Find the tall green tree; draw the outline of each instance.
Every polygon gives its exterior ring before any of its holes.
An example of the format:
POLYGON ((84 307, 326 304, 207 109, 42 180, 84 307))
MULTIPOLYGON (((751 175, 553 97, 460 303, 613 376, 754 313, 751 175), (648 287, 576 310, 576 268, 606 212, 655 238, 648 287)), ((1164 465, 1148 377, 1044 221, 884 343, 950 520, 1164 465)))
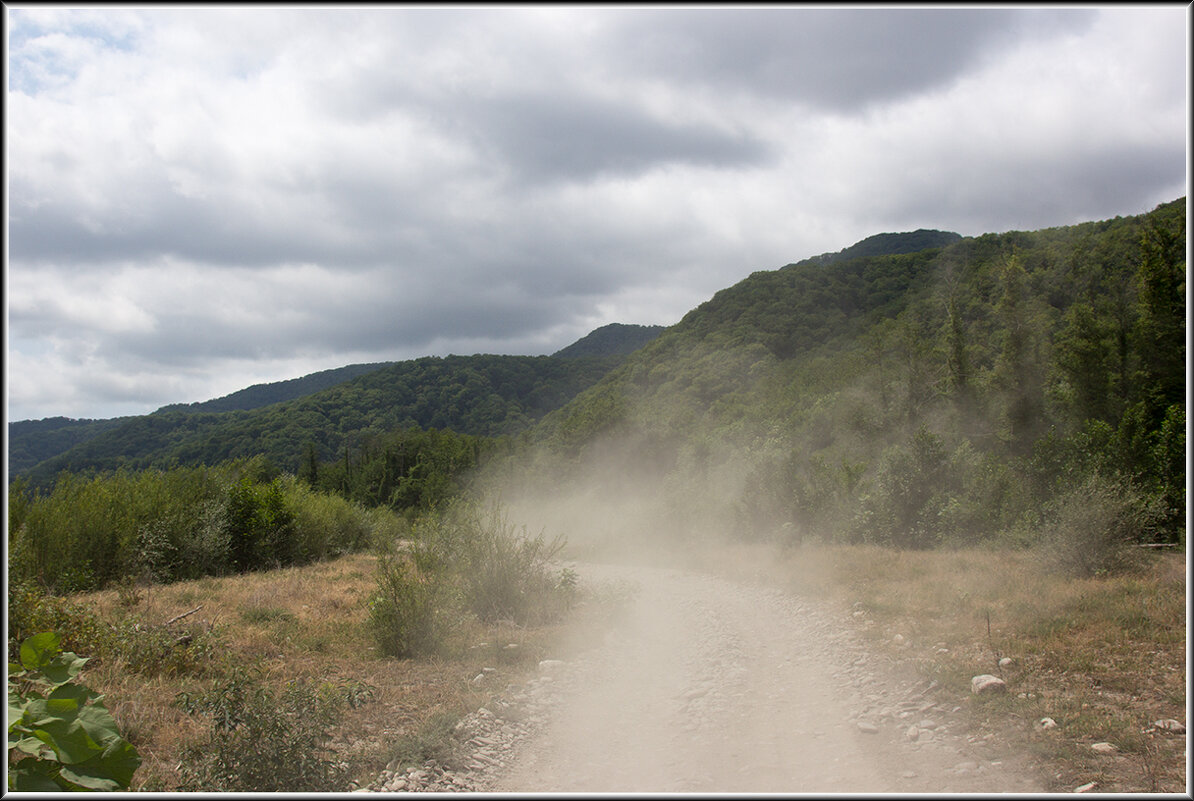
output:
POLYGON ((1151 428, 1158 428, 1169 407, 1185 400, 1185 279, 1184 238, 1163 225, 1153 224, 1147 228, 1141 239, 1141 262, 1137 273, 1140 315, 1138 327, 1142 400, 1146 403, 1151 428))
POLYGON ((1111 350, 1112 334, 1088 301, 1081 301, 1072 305, 1066 314, 1064 326, 1057 339, 1055 350, 1056 361, 1069 389, 1069 399, 1072 413, 1078 423, 1090 419, 1110 421, 1110 391, 1112 354, 1111 350))
POLYGON ((1026 453, 1035 437, 1043 427, 1043 389, 1039 366, 1038 343, 1027 285, 1028 277, 1019 257, 1013 254, 1005 263, 1000 273, 1001 296, 996 308, 996 313, 1002 328, 1002 344, 995 368, 995 379, 1004 399, 1003 417, 1008 441, 1015 452, 1026 453))

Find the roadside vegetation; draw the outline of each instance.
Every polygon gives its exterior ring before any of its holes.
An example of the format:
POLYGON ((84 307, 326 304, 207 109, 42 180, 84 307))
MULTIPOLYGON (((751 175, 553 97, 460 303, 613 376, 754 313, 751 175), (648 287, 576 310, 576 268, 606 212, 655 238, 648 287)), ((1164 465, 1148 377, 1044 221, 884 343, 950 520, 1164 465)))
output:
MULTIPOLYGON (((117 731, 135 748, 142 762, 130 786, 138 790, 273 791, 347 791, 351 781, 367 782, 394 760, 411 764, 434 754, 447 761, 452 751, 451 723, 485 703, 490 694, 533 673, 538 661, 553 655, 552 643, 561 622, 557 612, 583 599, 580 589, 566 584, 522 609, 518 621, 491 607, 471 605, 459 569, 443 564, 435 607, 418 607, 434 615, 437 626, 398 659, 395 646, 411 642, 406 620, 376 613, 379 598, 394 587, 394 550, 389 556, 355 553, 312 564, 173 582, 121 585, 92 593, 50 596, 19 588, 11 597, 10 660, 23 632, 54 631, 80 656, 89 658, 84 675, 88 687, 104 695, 117 731), (491 608, 495 614, 475 615, 474 608, 491 608)), ((567 575, 541 561, 548 553, 538 550, 530 565, 543 577, 567 575)), ((523 554, 538 547, 532 537, 511 548, 523 554)), ((419 525, 404 531, 403 542, 417 542, 419 525)), ((516 586, 498 595, 519 594, 516 586)))
MULTIPOLYGON (((433 506, 424 491, 448 494, 451 464, 426 455, 455 453, 458 438, 434 436, 407 476, 402 513, 384 503, 368 506, 314 486, 318 477, 279 474, 261 457, 208 467, 60 476, 51 492, 31 492, 19 481, 10 486, 8 607, 10 687, 35 692, 35 669, 52 658, 34 659, 30 643, 61 645, 74 666, 86 663, 87 692, 105 697, 110 716, 96 735, 125 738, 137 760, 125 759, 117 772, 82 779, 124 783, 104 788, 170 790, 323 792, 348 789, 350 780, 366 781, 400 755, 452 749, 442 724, 475 709, 492 689, 473 680, 483 674, 497 690, 544 658, 552 630, 580 597, 575 574, 554 562, 564 541, 513 527, 498 506, 480 507, 461 498, 433 506)), ((70 789, 82 781, 70 751, 36 749, 37 729, 10 728, 10 778, 70 789)), ((50 702, 67 692, 82 697, 74 685, 48 687, 50 702)), ((364 479, 343 486, 351 490, 370 485, 364 479)))

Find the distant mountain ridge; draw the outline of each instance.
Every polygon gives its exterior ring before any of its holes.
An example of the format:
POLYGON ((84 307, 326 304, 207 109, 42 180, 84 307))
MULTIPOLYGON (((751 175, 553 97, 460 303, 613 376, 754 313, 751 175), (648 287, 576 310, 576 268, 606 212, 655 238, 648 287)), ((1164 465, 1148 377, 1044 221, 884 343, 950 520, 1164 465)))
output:
POLYGON ((586 336, 570 345, 552 354, 555 358, 573 358, 591 356, 627 355, 640 348, 656 338, 666 330, 666 326, 656 325, 649 326, 612 323, 596 329, 586 336))
POLYGON ((209 401, 166 405, 147 415, 100 420, 75 420, 63 417, 8 423, 10 477, 25 473, 43 485, 62 469, 111 469, 121 464, 140 468, 174 458, 189 462, 248 455, 257 448, 288 466, 304 436, 332 453, 355 427, 380 429, 397 425, 450 428, 463 433, 490 435, 520 431, 600 377, 621 358, 662 333, 665 327, 615 324, 605 325, 551 356, 528 357, 475 355, 350 365, 277 382, 259 384, 209 401), (262 411, 278 404, 300 418, 306 434, 299 433, 292 421, 262 411))
POLYGON ((888 255, 896 255, 913 253, 933 248, 939 248, 955 243, 963 238, 959 233, 929 229, 919 229, 913 232, 895 233, 882 233, 870 236, 840 251, 822 254, 804 259, 796 263, 797 265, 814 264, 829 264, 850 259, 888 255))
POLYGON ((104 432, 115 428, 132 418, 122 417, 107 419, 75 419, 58 416, 39 420, 25 420, 8 423, 8 467, 10 477, 26 471, 32 467, 104 432))
POLYGON ((377 363, 356 364, 321 371, 297 378, 273 382, 257 384, 221 397, 201 402, 169 404, 158 409, 155 413, 171 411, 192 411, 219 412, 252 409, 302 397, 352 379, 360 375, 391 365, 396 362, 381 362, 377 363))

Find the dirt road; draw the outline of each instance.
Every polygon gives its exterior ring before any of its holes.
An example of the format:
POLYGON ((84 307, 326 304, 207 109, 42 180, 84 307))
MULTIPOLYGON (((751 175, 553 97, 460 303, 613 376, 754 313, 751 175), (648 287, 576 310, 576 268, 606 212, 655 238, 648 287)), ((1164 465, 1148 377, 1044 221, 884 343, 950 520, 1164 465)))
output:
POLYGON ((815 792, 1034 791, 1040 788, 1018 768, 958 731, 950 709, 938 708, 922 682, 903 681, 880 670, 834 612, 770 589, 744 586, 707 575, 657 568, 586 565, 581 573, 591 580, 632 582, 638 589, 622 623, 575 660, 556 668, 567 685, 541 731, 516 752, 512 767, 495 781, 494 789, 515 792, 815 792))
POLYGON ((561 659, 543 662, 540 676, 462 721, 456 730, 462 744, 461 771, 437 765, 381 778, 373 790, 462 790, 511 792, 819 793, 1040 792, 1042 788, 1017 756, 999 752, 997 743, 967 735, 957 708, 939 703, 931 683, 901 673, 889 660, 868 654, 849 623, 849 610, 695 572, 663 568, 578 564, 580 575, 593 585, 633 587, 621 617, 603 631, 579 630, 561 648, 561 659))

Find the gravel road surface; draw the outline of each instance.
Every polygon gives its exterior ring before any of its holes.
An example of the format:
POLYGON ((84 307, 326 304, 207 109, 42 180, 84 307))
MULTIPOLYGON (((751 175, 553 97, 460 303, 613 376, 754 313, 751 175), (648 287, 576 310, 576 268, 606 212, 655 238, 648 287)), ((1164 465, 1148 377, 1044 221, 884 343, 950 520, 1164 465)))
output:
POLYGON ((451 770, 432 764, 397 775, 384 773, 370 789, 375 791, 448 790, 511 792, 819 793, 1040 792, 1041 788, 1016 756, 998 752, 998 744, 966 734, 957 709, 937 702, 932 683, 903 674, 890 659, 870 655, 849 622, 849 610, 768 588, 750 586, 703 574, 667 568, 582 564, 576 567, 586 582, 633 587, 631 598, 614 626, 602 632, 577 631, 568 658, 541 663, 539 676, 522 686, 512 686, 489 707, 469 716, 457 728, 465 769, 451 770))

